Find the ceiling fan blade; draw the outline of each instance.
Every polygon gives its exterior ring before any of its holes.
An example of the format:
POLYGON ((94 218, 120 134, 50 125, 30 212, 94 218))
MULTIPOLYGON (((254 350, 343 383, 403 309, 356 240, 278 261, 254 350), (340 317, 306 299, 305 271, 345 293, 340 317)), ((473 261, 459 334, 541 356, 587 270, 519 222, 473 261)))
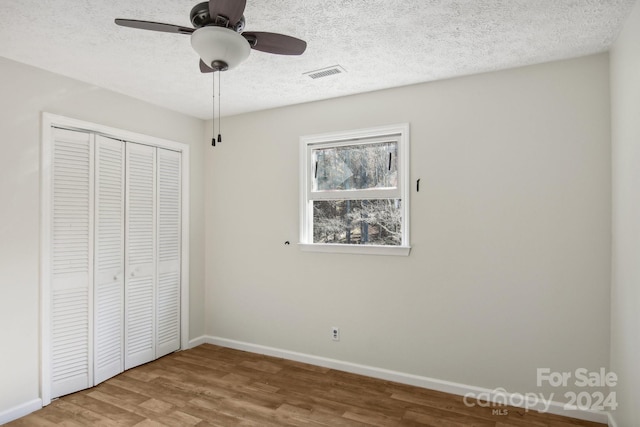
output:
POLYGON ((287 55, 300 55, 305 52, 307 45, 306 41, 282 34, 266 32, 245 32, 241 34, 250 42, 251 48, 259 51, 276 54, 287 55))
POLYGON ((209 9, 211 18, 215 23, 218 16, 222 16, 228 18, 229 22, 229 26, 235 26, 242 17, 246 6, 246 0, 209 0, 209 9))
POLYGON ((115 19, 115 23, 121 26, 139 29, 156 31, 172 33, 183 34, 192 34, 195 30, 189 27, 185 27, 169 24, 147 21, 124 19, 115 19))
POLYGON ((215 71, 210 67, 205 64, 201 59, 199 65, 201 73, 211 73, 215 71))

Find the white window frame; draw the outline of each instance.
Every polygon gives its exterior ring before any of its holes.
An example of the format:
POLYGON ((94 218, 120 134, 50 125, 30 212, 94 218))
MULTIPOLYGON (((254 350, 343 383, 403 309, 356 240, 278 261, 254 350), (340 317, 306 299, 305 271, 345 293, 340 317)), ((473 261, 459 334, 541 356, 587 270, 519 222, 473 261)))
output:
POLYGON ((410 252, 410 135, 410 127, 408 123, 363 129, 303 136, 300 139, 300 219, 299 223, 300 229, 299 246, 302 251, 333 253, 382 255, 408 256, 410 252), (349 190, 349 196, 356 198, 396 198, 401 199, 402 235, 402 244, 397 246, 383 245, 361 245, 317 243, 313 243, 313 200, 324 200, 336 198, 324 191, 313 191, 313 183, 312 174, 314 169, 312 157, 312 151, 319 147, 326 148, 373 143, 377 140, 398 141, 398 184, 397 189, 387 189, 349 190))

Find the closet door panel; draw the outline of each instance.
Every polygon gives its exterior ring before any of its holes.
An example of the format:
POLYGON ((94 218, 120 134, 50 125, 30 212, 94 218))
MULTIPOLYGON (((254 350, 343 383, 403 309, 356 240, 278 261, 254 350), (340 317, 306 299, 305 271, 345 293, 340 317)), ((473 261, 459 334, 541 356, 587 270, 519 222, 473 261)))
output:
POLYGON ((92 345, 92 332, 93 241, 93 160, 92 136, 87 133, 58 129, 52 129, 52 182, 51 267, 51 304, 50 308, 51 336, 50 359, 51 373, 51 397, 57 397, 90 387, 93 379, 92 345))
POLYGON ((180 330, 181 238, 181 158, 180 153, 164 149, 158 149, 158 272, 156 358, 178 350, 180 346, 180 330))
POLYGON ((126 200, 125 205, 126 213, 125 298, 125 370, 155 359, 155 309, 156 255, 156 148, 133 143, 126 143, 126 200))
POLYGON ((95 294, 94 317, 95 321, 94 376, 94 386, 122 372, 124 368, 123 352, 124 330, 124 163, 124 142, 96 135, 95 186, 95 294))

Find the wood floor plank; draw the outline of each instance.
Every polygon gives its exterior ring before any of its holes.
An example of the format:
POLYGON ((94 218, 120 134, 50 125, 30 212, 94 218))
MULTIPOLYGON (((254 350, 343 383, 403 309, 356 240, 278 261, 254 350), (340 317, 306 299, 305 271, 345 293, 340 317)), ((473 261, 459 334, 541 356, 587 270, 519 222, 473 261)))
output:
POLYGON ((430 425, 446 427, 495 427, 495 421, 486 420, 482 418, 454 412, 437 409, 434 409, 428 413, 422 412, 417 412, 410 410, 406 412, 403 420, 410 420, 418 422, 418 423, 430 426, 430 425))
POLYGON ((466 405, 462 397, 287 360, 210 345, 203 345, 186 351, 172 354, 151 363, 132 369, 91 389, 60 398, 41 410, 6 425, 12 427, 68 427, 97 426, 178 427, 185 426, 208 427, 246 426, 253 427, 303 426, 316 427, 390 426, 477 427, 606 427, 601 424, 516 408, 506 407, 499 413, 488 407, 466 405))

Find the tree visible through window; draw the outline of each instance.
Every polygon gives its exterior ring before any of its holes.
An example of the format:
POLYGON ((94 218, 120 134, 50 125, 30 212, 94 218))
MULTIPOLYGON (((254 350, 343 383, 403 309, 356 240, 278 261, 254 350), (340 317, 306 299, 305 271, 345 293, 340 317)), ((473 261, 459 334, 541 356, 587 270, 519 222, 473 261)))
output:
MULTIPOLYGON (((368 137, 343 140, 333 140, 330 135, 317 142, 304 141, 304 188, 305 198, 302 209, 302 243, 317 244, 386 246, 408 246, 406 197, 408 192, 403 191, 404 181, 403 168, 408 162, 401 157, 406 150, 403 146, 405 135, 392 133, 388 135, 372 135, 368 137)), ((362 131, 366 133, 376 133, 369 131, 362 131)))
POLYGON ((314 201, 313 222, 314 243, 368 244, 381 245, 401 245, 402 241, 401 224, 401 201, 397 199, 379 199, 377 200, 347 200, 325 201, 314 201))

